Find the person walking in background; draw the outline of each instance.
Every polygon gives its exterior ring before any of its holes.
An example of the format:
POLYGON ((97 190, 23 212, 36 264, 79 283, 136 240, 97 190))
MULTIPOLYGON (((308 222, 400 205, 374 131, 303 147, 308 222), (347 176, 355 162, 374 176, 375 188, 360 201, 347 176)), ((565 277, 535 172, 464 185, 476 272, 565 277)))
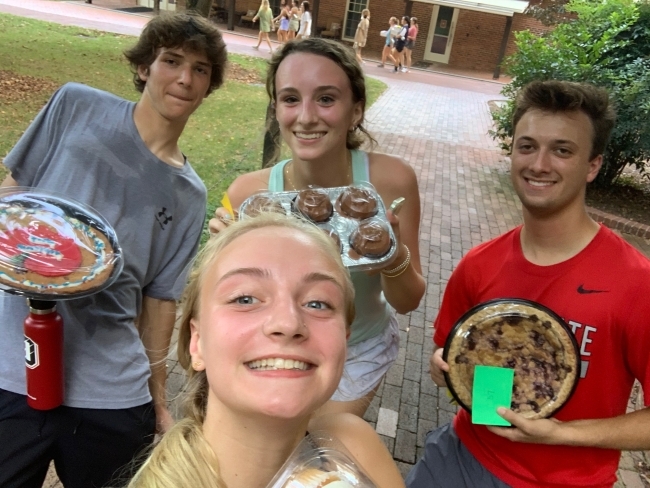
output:
POLYGON ((279 27, 277 33, 279 43, 287 42, 289 33, 289 25, 290 21, 291 13, 288 3, 284 0, 283 0, 281 5, 281 9, 280 13, 273 21, 274 23, 279 21, 279 27))
POLYGON ((296 36, 299 29, 300 23, 300 15, 299 0, 292 0, 292 5, 290 11, 290 16, 288 34, 288 40, 293 40, 296 36))
POLYGON ((306 38, 310 37, 311 33, 311 23, 310 3, 306 0, 301 3, 300 28, 297 35, 297 38, 306 38))
POLYGON ((393 34, 397 34, 401 28, 398 24, 398 21, 396 17, 391 17, 389 20, 389 29, 385 31, 381 31, 382 37, 385 34, 386 41, 382 53, 382 57, 381 62, 377 67, 383 68, 388 58, 394 63, 395 61, 391 53, 392 49, 393 41, 393 34))
POLYGON ((368 9, 364 9, 362 12, 362 18, 359 23, 357 27, 354 39, 354 44, 353 46, 355 50, 357 59, 360 63, 364 63, 361 56, 361 50, 366 44, 369 26, 369 19, 370 13, 368 9))
POLYGON ((404 57, 403 52, 406 45, 409 27, 409 16, 404 16, 401 20, 401 26, 397 32, 394 38, 393 51, 392 53, 394 61, 394 72, 398 72, 403 65, 403 61, 404 57))
POLYGON ((406 44, 404 50, 405 62, 402 68, 402 72, 408 72, 411 67, 412 57, 412 50, 413 50, 418 31, 417 21, 417 17, 411 17, 410 22, 410 28, 408 29, 407 38, 406 44))
POLYGON ((273 15, 268 0, 262 0, 261 6, 253 19, 254 24, 259 18, 260 24, 260 28, 258 36, 258 44, 253 48, 258 50, 263 38, 267 43, 272 54, 273 50, 269 36, 269 32, 271 31, 273 19, 273 15))

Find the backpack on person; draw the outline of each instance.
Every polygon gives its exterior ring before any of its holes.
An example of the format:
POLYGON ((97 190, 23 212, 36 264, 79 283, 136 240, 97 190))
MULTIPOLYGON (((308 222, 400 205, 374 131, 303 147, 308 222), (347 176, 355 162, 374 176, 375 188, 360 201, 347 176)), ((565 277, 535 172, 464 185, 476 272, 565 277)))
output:
POLYGON ((402 28, 399 33, 395 40, 394 46, 397 51, 400 52, 403 50, 406 44, 407 34, 408 36, 408 27, 406 26, 402 26, 402 28))

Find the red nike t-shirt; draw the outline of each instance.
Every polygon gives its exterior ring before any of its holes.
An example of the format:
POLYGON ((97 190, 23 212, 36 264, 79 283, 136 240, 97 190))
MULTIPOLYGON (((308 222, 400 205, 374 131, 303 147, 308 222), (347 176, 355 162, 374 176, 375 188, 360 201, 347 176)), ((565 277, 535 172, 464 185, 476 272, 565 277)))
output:
MULTIPOLYGON (((650 403, 650 261, 621 238, 602 225, 600 231, 583 251, 567 261, 551 266, 537 266, 524 259, 520 243, 520 227, 473 249, 461 261, 449 280, 435 325, 434 342, 442 348, 453 325, 467 310, 484 301, 505 297, 528 299, 541 303, 557 313, 571 326, 580 347, 581 361, 581 376, 575 393, 555 417, 561 421, 615 417, 624 414, 634 380, 639 378, 645 393, 645 406, 650 403)), ((514 487, 564 487, 568 486, 611 487, 615 481, 620 452, 608 449, 516 443, 493 434, 484 426, 473 425, 469 414, 462 409, 454 419, 454 427, 463 443, 482 465, 500 479, 514 487)))

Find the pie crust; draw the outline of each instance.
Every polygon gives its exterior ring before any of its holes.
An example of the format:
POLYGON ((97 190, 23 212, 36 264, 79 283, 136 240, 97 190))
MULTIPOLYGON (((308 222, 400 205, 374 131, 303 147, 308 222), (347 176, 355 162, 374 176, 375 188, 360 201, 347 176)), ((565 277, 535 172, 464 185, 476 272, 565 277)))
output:
POLYGON ((500 299, 483 303, 468 311, 455 325, 447 340, 442 357, 449 365, 449 372, 445 374, 450 391, 462 407, 471 411, 473 378, 475 364, 515 369, 511 409, 530 419, 547 418, 554 414, 570 397, 577 384, 579 367, 579 350, 573 334, 561 318, 545 307, 532 301, 516 299, 500 299))

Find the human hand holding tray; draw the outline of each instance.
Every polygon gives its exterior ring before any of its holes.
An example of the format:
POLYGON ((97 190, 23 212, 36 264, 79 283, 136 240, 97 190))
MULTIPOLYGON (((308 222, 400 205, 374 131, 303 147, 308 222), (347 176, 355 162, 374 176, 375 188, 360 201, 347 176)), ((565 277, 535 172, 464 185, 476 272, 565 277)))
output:
POLYGON ((114 231, 108 222, 89 206, 53 192, 20 187, 0 188, 0 289, 11 293, 42 300, 56 300, 76 298, 97 293, 115 281, 120 273, 123 265, 122 253, 114 231))
POLYGON ((443 359, 449 364, 449 371, 444 374, 450 391, 459 404, 469 412, 473 410, 473 385, 475 366, 480 365, 514 369, 514 384, 510 407, 514 411, 529 419, 547 418, 551 416, 568 401, 578 383, 580 361, 578 345, 570 328, 557 314, 540 304, 522 299, 504 298, 481 303, 464 314, 455 324, 447 339, 443 352, 443 359))

